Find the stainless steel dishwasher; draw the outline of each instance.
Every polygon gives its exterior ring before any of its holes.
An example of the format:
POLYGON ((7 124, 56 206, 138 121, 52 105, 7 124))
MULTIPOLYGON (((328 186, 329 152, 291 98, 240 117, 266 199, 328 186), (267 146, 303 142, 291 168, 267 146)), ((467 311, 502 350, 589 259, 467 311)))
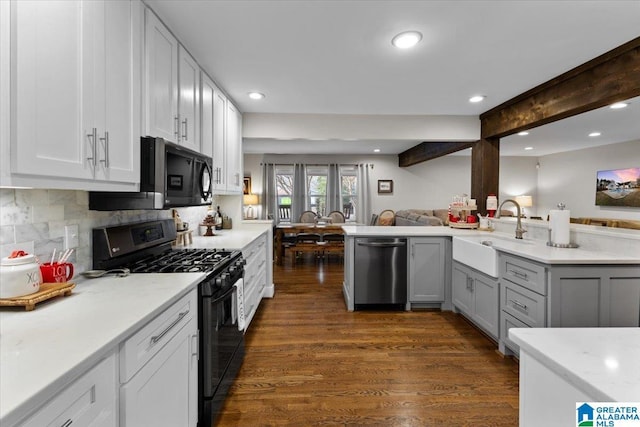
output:
POLYGON ((403 309, 407 301, 407 238, 356 238, 355 243, 354 295, 354 309, 363 308, 367 305, 401 305, 403 309))

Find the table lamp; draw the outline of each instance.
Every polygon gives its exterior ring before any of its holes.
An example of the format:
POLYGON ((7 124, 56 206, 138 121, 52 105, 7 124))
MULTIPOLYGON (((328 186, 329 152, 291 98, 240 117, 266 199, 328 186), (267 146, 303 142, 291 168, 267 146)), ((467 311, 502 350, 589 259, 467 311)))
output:
POLYGON ((526 218, 525 211, 524 207, 531 207, 532 205, 532 196, 526 195, 522 195, 520 196, 516 196, 515 201, 519 204, 522 209, 522 217, 526 218))
POLYGON ((256 205, 259 202, 257 194, 247 194, 243 196, 243 204, 248 206, 247 211, 246 209, 245 219, 255 219, 254 210, 252 206, 252 205, 256 205))

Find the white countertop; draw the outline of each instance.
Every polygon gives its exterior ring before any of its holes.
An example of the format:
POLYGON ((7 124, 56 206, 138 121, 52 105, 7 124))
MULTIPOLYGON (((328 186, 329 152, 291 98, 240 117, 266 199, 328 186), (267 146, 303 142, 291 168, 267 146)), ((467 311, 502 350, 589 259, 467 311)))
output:
POLYGON ((256 223, 257 224, 243 225, 242 227, 226 230, 214 230, 215 236, 193 236, 193 243, 189 245, 178 246, 174 249, 192 248, 213 249, 222 249, 241 250, 266 231, 271 228, 270 224, 262 223, 264 224, 256 223))
POLYGON ((573 385, 597 401, 640 402, 640 328, 511 328, 508 336, 520 346, 520 350, 525 352, 573 385))
POLYGON ((204 278, 204 273, 174 273, 170 274, 133 274, 124 278, 110 277, 88 280, 73 280, 77 285, 70 296, 57 298, 37 305, 34 311, 3 310, 0 314, 0 425, 12 425, 28 412, 36 408, 105 356, 116 349, 117 345, 196 286, 204 278))
POLYGON ((546 264, 561 264, 570 265, 575 264, 617 264, 640 265, 640 241, 637 250, 630 253, 615 253, 579 248, 556 248, 547 246, 545 241, 530 239, 517 240, 512 234, 462 229, 456 229, 444 226, 392 226, 388 227, 374 226, 343 226, 346 236, 351 237, 400 237, 475 236, 486 236, 489 241, 493 235, 501 238, 494 241, 493 247, 499 251, 523 257, 546 264))

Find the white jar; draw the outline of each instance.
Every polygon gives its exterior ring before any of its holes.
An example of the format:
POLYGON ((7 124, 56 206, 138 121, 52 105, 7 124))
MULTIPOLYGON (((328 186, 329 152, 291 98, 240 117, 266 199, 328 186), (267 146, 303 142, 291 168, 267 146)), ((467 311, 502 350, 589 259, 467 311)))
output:
POLYGON ((36 261, 35 255, 30 254, 13 258, 6 257, 1 259, 0 266, 0 298, 11 298, 31 294, 38 291, 42 282, 42 278, 39 265, 36 261))

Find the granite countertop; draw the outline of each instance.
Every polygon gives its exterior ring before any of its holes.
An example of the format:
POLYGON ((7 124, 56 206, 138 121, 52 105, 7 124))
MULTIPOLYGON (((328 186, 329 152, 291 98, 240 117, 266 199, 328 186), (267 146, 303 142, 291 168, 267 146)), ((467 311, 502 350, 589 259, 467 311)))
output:
POLYGON ((56 298, 38 305, 34 311, 4 310, 0 312, 0 425, 11 425, 44 402, 104 357, 117 349, 117 345, 194 288, 204 277, 204 273, 171 273, 167 274, 135 274, 125 277, 109 277, 72 280, 77 284, 70 296, 56 298))
POLYGON ((525 352, 571 384, 582 391, 595 401, 640 402, 640 332, 640 328, 511 328, 508 336, 525 352))
POLYGON ((617 264, 640 265, 640 243, 636 252, 622 254, 582 248, 556 248, 547 246, 545 241, 530 239, 516 240, 513 234, 463 229, 456 229, 444 226, 394 226, 390 227, 370 226, 343 226, 344 231, 347 236, 358 237, 396 237, 400 236, 407 237, 458 237, 486 236, 489 241, 494 236, 493 247, 498 251, 519 256, 547 264, 562 264, 566 265, 585 264, 617 264))

